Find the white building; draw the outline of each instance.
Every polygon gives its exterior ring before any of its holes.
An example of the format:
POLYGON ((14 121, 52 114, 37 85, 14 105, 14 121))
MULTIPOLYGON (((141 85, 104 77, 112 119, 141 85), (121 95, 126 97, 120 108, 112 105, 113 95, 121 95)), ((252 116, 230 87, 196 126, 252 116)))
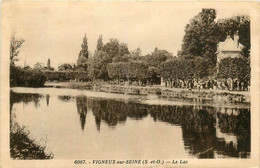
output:
POLYGON ((222 59, 227 58, 235 58, 242 57, 242 49, 245 47, 241 44, 240 44, 238 40, 239 40, 238 32, 237 31, 234 35, 234 39, 231 38, 229 34, 224 42, 220 42, 217 47, 217 68, 222 59))

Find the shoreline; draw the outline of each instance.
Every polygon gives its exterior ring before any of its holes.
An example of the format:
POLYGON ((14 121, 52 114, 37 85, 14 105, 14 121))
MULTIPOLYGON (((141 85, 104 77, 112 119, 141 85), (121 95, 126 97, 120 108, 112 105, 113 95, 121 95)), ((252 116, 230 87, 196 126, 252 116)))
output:
POLYGON ((51 82, 47 82, 45 85, 46 87, 61 88, 81 89, 86 90, 91 90, 101 92, 121 94, 134 95, 155 95, 159 96, 163 98, 176 98, 193 99, 197 99, 205 101, 220 101, 236 103, 250 103, 251 101, 250 96, 250 92, 246 91, 236 91, 220 90, 216 90, 200 89, 202 90, 194 89, 190 90, 187 88, 167 88, 163 86, 157 85, 149 86, 115 85, 106 84, 102 85, 95 85, 93 86, 86 82, 59 82, 55 83, 51 82))
MULTIPOLYGON (((152 105, 175 105, 208 106, 216 107, 237 108, 250 108, 250 102, 234 102, 223 99, 226 97, 216 96, 216 95, 211 98, 205 99, 205 97, 198 97, 194 94, 192 98, 188 97, 187 93, 181 97, 174 97, 171 95, 167 96, 152 94, 128 94, 127 92, 123 93, 119 93, 111 92, 100 91, 100 88, 95 90, 91 89, 81 89, 49 87, 37 88, 32 88, 14 87, 9 90, 19 93, 33 93, 45 95, 52 95, 75 96, 86 96, 90 98, 113 99, 119 101, 123 101, 127 103, 133 102, 138 103, 152 105)), ((112 86, 117 89, 119 86, 112 86)), ((171 93, 167 89, 166 90, 167 93, 171 93)), ((178 95, 178 91, 177 93, 175 89, 175 94, 178 95)), ((127 89, 128 92, 132 89, 127 89)), ((203 96, 208 96, 208 93, 203 96)))

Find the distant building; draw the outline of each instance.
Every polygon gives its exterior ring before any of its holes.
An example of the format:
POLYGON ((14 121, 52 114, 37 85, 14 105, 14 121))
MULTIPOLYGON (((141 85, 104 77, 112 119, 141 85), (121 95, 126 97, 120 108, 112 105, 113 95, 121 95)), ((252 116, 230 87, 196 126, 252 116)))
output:
POLYGON ((238 32, 235 32, 234 37, 234 39, 231 38, 229 34, 224 42, 220 42, 217 47, 217 68, 222 59, 227 58, 237 58, 242 57, 242 49, 245 47, 241 44, 240 44, 238 40, 239 40, 238 32))

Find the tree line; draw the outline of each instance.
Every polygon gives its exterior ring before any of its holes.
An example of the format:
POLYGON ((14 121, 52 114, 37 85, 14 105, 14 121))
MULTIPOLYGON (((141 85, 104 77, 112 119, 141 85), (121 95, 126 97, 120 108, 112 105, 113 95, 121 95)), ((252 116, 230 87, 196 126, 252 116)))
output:
POLYGON ((185 34, 183 38, 183 43, 181 49, 176 56, 165 50, 161 50, 156 47, 152 53, 146 55, 142 55, 140 47, 130 52, 126 43, 122 43, 117 39, 113 38, 103 45, 102 34, 97 41, 97 46, 93 56, 89 56, 88 47, 88 42, 85 34, 77 62, 77 67, 88 72, 89 79, 93 80, 97 79, 104 80, 117 80, 118 84, 121 81, 136 82, 141 85, 144 84, 159 84, 162 76, 172 87, 174 82, 182 80, 185 81, 194 79, 201 80, 211 77, 215 79, 226 78, 236 78, 241 81, 249 81, 250 77, 250 18, 247 16, 236 16, 229 18, 216 20, 216 13, 215 9, 202 9, 202 11, 192 19, 190 21, 185 28, 185 34), (242 53, 243 57, 234 59, 224 59, 219 66, 219 73, 217 73, 216 65, 217 55, 217 44, 225 40, 227 35, 230 35, 233 39, 235 31, 238 31, 239 37, 239 42, 245 46, 242 53))
MULTIPOLYGON (((122 82, 135 83, 139 85, 146 85, 161 84, 161 77, 166 81, 166 85, 173 87, 181 87, 183 82, 187 87, 189 81, 196 79, 196 81, 214 79, 236 79, 245 83, 249 84, 250 78, 250 18, 247 16, 236 16, 229 18, 215 20, 217 15, 215 9, 203 9, 200 13, 192 18, 185 28, 185 33, 181 47, 176 56, 166 50, 159 49, 155 47, 153 52, 149 54, 143 55, 140 47, 130 51, 127 44, 121 42, 117 39, 111 38, 107 43, 103 43, 102 35, 98 37, 96 49, 91 56, 89 52, 87 35, 84 36, 76 65, 64 64, 59 67, 59 71, 77 71, 86 72, 81 79, 93 81, 97 80, 112 81, 117 81, 118 84, 122 82), (239 42, 245 46, 242 52, 243 57, 233 59, 229 58, 222 60, 219 65, 218 72, 216 67, 217 53, 217 44, 225 40, 227 35, 234 37, 235 32, 238 32, 239 38, 239 42)), ((33 69, 29 67, 21 68, 17 70, 15 63, 18 57, 19 49, 25 40, 12 38, 10 51, 11 73, 11 86, 20 85, 17 81, 26 81, 31 80, 36 85, 46 81, 45 77, 41 74, 42 70, 54 70, 50 65, 50 59, 47 63, 47 68, 39 63, 35 65, 33 69), (39 73, 37 75, 29 75, 23 71, 31 70, 29 73, 39 73), (45 80, 39 81, 35 81, 39 75, 45 80), (23 78, 18 80, 17 75, 23 78), (34 76, 36 79, 28 79, 34 76)), ((23 82, 25 86, 29 82, 23 82)))

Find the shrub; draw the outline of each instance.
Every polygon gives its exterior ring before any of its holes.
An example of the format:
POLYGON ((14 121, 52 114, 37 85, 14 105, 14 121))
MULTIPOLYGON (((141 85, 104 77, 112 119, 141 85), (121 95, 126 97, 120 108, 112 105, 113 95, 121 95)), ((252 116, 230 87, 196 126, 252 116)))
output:
POLYGON ((10 67, 10 86, 13 87, 17 86, 28 87, 40 87, 44 86, 45 81, 46 83, 47 78, 44 73, 39 70, 35 69, 27 68, 27 69, 12 65, 10 67))

